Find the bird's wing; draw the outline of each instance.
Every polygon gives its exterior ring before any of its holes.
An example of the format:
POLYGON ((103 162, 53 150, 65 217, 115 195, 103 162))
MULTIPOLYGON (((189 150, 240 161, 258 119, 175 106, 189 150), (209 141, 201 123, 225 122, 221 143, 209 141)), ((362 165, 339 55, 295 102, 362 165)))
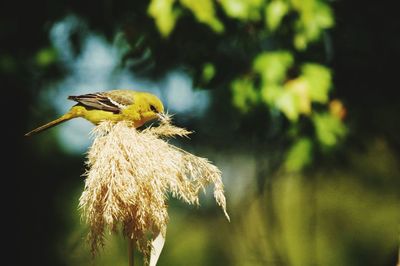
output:
POLYGON ((114 91, 94 93, 87 94, 76 96, 69 96, 68 99, 75 101, 87 107, 100 110, 109 111, 115 113, 119 113, 123 109, 130 105, 134 102, 133 98, 132 93, 122 90, 114 90, 114 91))

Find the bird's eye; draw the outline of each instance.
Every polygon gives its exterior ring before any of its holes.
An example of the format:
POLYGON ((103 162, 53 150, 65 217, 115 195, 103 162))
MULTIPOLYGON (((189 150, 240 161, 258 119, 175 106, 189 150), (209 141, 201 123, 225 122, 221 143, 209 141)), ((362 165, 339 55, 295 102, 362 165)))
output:
POLYGON ((155 106, 151 105, 150 106, 151 111, 156 112, 154 113, 158 113, 158 111, 155 106))

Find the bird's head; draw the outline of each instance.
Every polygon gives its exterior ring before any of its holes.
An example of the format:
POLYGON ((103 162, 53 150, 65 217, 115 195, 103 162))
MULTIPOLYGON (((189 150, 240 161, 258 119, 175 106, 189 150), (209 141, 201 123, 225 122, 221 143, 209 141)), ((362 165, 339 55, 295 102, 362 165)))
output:
POLYGON ((141 93, 140 98, 141 103, 142 102, 141 107, 142 105, 141 115, 143 123, 147 122, 148 121, 162 117, 163 111, 164 113, 164 108, 163 104, 160 99, 156 96, 152 94, 148 93, 141 93))

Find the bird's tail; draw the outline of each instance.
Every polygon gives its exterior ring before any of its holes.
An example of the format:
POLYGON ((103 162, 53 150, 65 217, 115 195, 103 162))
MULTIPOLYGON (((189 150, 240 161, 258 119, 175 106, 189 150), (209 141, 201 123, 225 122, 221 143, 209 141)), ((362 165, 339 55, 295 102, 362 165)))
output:
POLYGON ((70 113, 67 113, 65 114, 59 118, 54 120, 31 131, 25 134, 25 136, 30 136, 38 133, 44 130, 48 129, 61 123, 76 117, 74 114, 70 113))

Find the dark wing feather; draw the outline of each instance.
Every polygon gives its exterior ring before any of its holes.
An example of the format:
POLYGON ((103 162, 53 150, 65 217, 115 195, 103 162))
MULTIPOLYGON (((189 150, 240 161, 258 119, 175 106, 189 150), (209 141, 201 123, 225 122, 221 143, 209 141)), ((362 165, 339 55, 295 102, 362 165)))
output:
POLYGON ((122 91, 111 91, 109 92, 93 93, 76 96, 69 96, 68 99, 75 101, 84 106, 95 109, 113 112, 114 113, 118 113, 124 108, 128 105, 133 103, 133 101, 129 99, 128 95, 124 96, 122 91))

